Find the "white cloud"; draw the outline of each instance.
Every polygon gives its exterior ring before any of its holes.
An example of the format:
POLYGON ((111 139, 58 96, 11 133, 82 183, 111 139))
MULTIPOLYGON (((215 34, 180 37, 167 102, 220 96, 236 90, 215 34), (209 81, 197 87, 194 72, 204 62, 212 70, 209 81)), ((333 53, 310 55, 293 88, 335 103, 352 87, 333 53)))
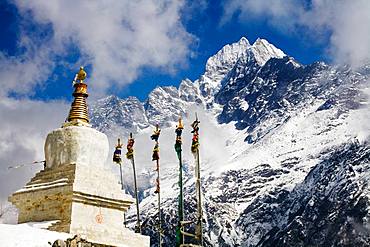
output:
POLYGON ((54 64, 50 59, 48 55, 48 49, 40 49, 38 53, 31 51, 18 57, 8 57, 0 52, 0 96, 6 97, 8 93, 12 92, 25 95, 26 94, 33 94, 32 89, 36 86, 42 82, 46 80, 50 73, 54 64))
POLYGON ((229 0, 224 3, 224 14, 221 19, 221 23, 224 23, 231 19, 233 15, 240 11, 239 16, 240 20, 245 21, 253 20, 258 19, 262 19, 266 20, 269 24, 278 26, 279 28, 288 29, 290 30, 296 24, 294 20, 298 18, 298 15, 301 9, 296 0, 271 0, 259 1, 249 0, 245 1, 235 0, 229 0), (284 23, 284 25, 275 25, 279 23, 284 23))
POLYGON ((13 91, 20 93, 30 93, 35 85, 46 80, 54 68, 56 57, 66 55, 71 44, 77 46, 81 54, 81 63, 93 65, 90 75, 91 89, 102 94, 113 85, 121 87, 136 79, 143 67, 152 67, 163 70, 168 73, 175 71, 177 67, 186 64, 187 58, 190 54, 189 48, 194 37, 187 32, 181 22, 180 13, 183 6, 183 1, 151 0, 129 1, 111 1, 44 1, 40 0, 30 1, 15 1, 15 2, 22 19, 19 46, 25 51, 22 55, 10 57, 0 53, 0 68, 1 90, 3 95, 13 91), (45 37, 29 31, 30 23, 34 23, 39 28, 51 28, 52 32, 45 37))
POLYGON ((236 14, 241 21, 249 21, 255 18, 263 19, 273 26, 287 33, 293 33, 303 28, 305 34, 309 36, 314 43, 316 38, 322 42, 323 34, 330 35, 329 40, 329 53, 335 62, 339 63, 350 64, 356 67, 370 61, 370 1, 366 0, 347 1, 345 0, 332 1, 326 0, 313 0, 309 3, 301 0, 266 0, 262 1, 254 0, 229 0, 224 5, 224 14, 222 22, 228 21, 236 14))
MULTIPOLYGON (((190 168, 190 170, 194 169, 194 157, 191 152, 192 132, 191 124, 195 119, 195 112, 199 114, 200 128, 200 154, 202 166, 202 174, 207 177, 210 172, 215 170, 215 167, 221 167, 228 163, 231 154, 226 148, 226 140, 230 137, 227 129, 217 125, 215 116, 198 106, 190 106, 185 110, 189 116, 183 116, 183 120, 184 128, 182 136, 183 145, 182 146, 182 155, 184 166, 190 168)), ((135 159, 139 182, 138 187, 142 190, 153 186, 156 175, 155 169, 155 162, 151 161, 152 152, 154 143, 150 138, 153 128, 134 135, 135 141, 135 159)), ((169 178, 177 180, 176 174, 178 170, 178 159, 174 147, 176 134, 175 133, 175 127, 162 129, 159 140, 160 144, 160 161, 162 178, 164 183, 169 178)), ((110 146, 110 154, 106 166, 111 166, 113 171, 118 175, 119 171, 117 165, 113 164, 111 159, 115 144, 118 136, 109 136, 110 146)), ((125 181, 130 188, 133 184, 132 169, 128 162, 125 158, 123 168, 125 181)), ((126 145, 127 137, 120 136, 126 145)))
POLYGON ((24 185, 36 171, 42 168, 42 165, 27 165, 21 168, 15 169, 7 169, 11 166, 16 166, 20 164, 29 164, 36 160, 44 160, 43 147, 44 141, 48 132, 60 126, 63 122, 68 113, 68 104, 58 101, 52 102, 48 102, 25 100, 0 99, 0 117, 1 115, 0 128, 1 132, 0 139, 0 203, 6 202, 7 196, 24 185))
MULTIPOLYGON (((42 165, 29 165, 16 169, 9 169, 7 167, 44 159, 43 146, 47 133, 61 125, 68 113, 69 103, 58 101, 47 102, 24 99, 13 99, 8 96, 12 93, 17 93, 27 96, 33 95, 35 87, 42 87, 44 82, 51 76, 56 65, 70 66, 91 65, 89 76, 89 91, 94 96, 105 93, 109 88, 126 85, 136 79, 142 69, 146 67, 158 68, 170 74, 186 63, 191 44, 195 37, 187 33, 180 19, 180 13, 183 7, 183 1, 152 0, 128 1, 21 1, 15 0, 14 3, 17 7, 21 16, 19 39, 17 44, 18 50, 15 56, 10 56, 4 52, 0 52, 0 167, 0 203, 4 203, 9 195, 27 182, 42 165), (67 64, 62 58, 69 55, 70 47, 77 47, 80 53, 79 61, 74 64, 67 64), (37 31, 30 31, 30 26, 34 25, 37 31), (52 32, 45 32, 45 29, 52 29, 52 32)), ((71 71, 71 80, 76 71, 71 71)))
POLYGON ((370 119, 370 109, 369 105, 370 99, 370 79, 368 79, 363 88, 361 88, 362 98, 363 96, 362 106, 358 110, 351 112, 350 116, 349 121, 348 127, 355 136, 360 143, 369 143, 370 141, 370 127, 368 123, 369 123, 370 119))

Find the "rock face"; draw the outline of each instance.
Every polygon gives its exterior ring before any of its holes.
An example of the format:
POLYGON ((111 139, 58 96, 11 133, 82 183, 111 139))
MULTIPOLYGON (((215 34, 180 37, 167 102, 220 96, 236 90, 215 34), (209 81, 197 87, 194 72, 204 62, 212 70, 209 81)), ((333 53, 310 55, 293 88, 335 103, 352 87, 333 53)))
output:
POLYGON ((56 222, 50 226, 48 230, 60 231, 75 234, 79 234, 93 243, 118 246, 122 245, 129 246, 149 246, 149 237, 136 234, 123 226, 124 214, 133 202, 132 197, 123 193, 116 177, 103 166, 107 157, 108 149, 108 141, 106 135, 91 128, 82 126, 69 126, 52 131, 48 136, 45 143, 46 169, 41 171, 25 186, 13 194, 9 199, 19 210, 19 223, 34 221, 48 221, 55 220, 56 222))
MULTIPOLYGON (((369 231, 368 220, 370 215, 367 209, 370 204, 369 196, 368 175, 370 168, 370 148, 355 142, 344 145, 338 150, 329 150, 327 158, 313 168, 301 184, 292 191, 284 196, 280 196, 280 200, 274 200, 275 205, 270 214, 279 216, 278 220, 273 224, 271 230, 266 233, 257 246, 369 246, 369 231)), ((260 201, 269 200, 271 203, 274 199, 266 197, 260 201)), ((244 215, 248 214, 247 208, 244 215)))
POLYGON ((115 96, 111 96, 101 99, 94 103, 90 109, 91 119, 92 125, 97 129, 109 135, 119 133, 127 134, 131 132, 137 133, 149 127, 158 124, 162 127, 169 127, 173 122, 177 122, 179 116, 187 116, 185 109, 192 105, 205 105, 204 100, 201 94, 199 87, 191 81, 187 79, 181 82, 179 88, 173 87, 157 87, 150 93, 147 100, 143 103, 133 96, 126 99, 121 99, 115 96))
MULTIPOLYGON (((57 240, 52 243, 52 247, 107 247, 107 245, 103 245, 89 242, 77 235, 76 234, 73 238, 69 238, 64 241, 65 240, 57 240)), ((51 244, 50 241, 49 244, 51 244)))
POLYGON ((107 134, 112 133, 122 132, 127 133, 132 132, 136 133, 136 132, 149 126, 149 124, 145 113, 144 104, 134 97, 130 97, 126 99, 120 99, 115 96, 109 96, 108 98, 101 99, 94 103, 90 109, 91 123, 99 130, 107 134))

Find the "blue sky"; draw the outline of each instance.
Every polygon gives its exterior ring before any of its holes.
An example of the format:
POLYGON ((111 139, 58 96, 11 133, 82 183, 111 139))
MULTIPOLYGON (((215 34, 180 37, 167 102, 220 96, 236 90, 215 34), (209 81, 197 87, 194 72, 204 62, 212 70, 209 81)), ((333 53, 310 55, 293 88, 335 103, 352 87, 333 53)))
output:
MULTIPOLYGON (((310 1, 299 0, 275 1, 232 0, 224 1, 190 1, 175 3, 164 3, 159 8, 159 14, 147 11, 149 0, 145 3, 132 6, 128 4, 117 7, 118 11, 111 14, 122 19, 122 35, 115 31, 106 32, 97 28, 97 33, 101 31, 102 35, 108 34, 106 40, 94 33, 94 24, 86 35, 82 35, 89 27, 82 25, 78 27, 79 20, 71 21, 73 14, 68 20, 70 1, 59 2, 57 8, 42 1, 33 1, 29 3, 2 0, 0 4, 0 26, 2 34, 0 41, 1 62, 9 66, 16 64, 30 69, 21 73, 27 74, 29 70, 30 76, 24 76, 26 88, 21 90, 16 87, 8 89, 5 94, 11 97, 20 98, 25 97, 39 100, 70 99, 71 90, 70 83, 80 64, 85 65, 88 73, 92 76, 92 87, 98 84, 99 97, 108 94, 115 94, 121 97, 133 95, 144 101, 149 92, 157 85, 178 85, 183 78, 195 80, 203 73, 206 60, 226 44, 238 41, 243 35, 252 43, 259 37, 264 38, 303 64, 308 64, 316 61, 335 62, 339 56, 336 55, 339 45, 333 42, 333 37, 338 30, 335 18, 323 18, 324 9, 333 10, 349 7, 338 4, 333 6, 327 1, 315 1, 316 6, 310 1), (130 33, 138 39, 132 38, 131 44, 122 45, 122 49, 135 50, 132 54, 125 52, 114 57, 121 46, 119 42, 131 39, 130 33), (145 18, 146 14, 149 18, 164 19, 153 26, 144 20, 141 23, 133 19, 145 18), (127 17, 125 11, 131 6, 138 14, 127 17), (158 36, 159 42, 150 47, 151 40, 143 41, 141 37, 154 39, 158 36), (94 47, 94 43, 89 41, 89 34, 93 36, 102 48, 94 47), (155 54, 147 58, 147 52, 155 54), (91 70, 98 71, 95 77, 91 70), (76 30, 70 31, 76 23, 76 30), (161 46, 161 40, 167 41, 161 46), (164 24, 164 29, 157 26, 164 24), (106 53, 98 51, 106 49, 106 53), (142 44, 136 47, 137 42, 142 44), (145 50, 148 43, 149 49, 145 50), (141 30, 145 35, 140 34, 141 30), (109 48, 104 47, 105 43, 109 48)), ((99 17, 102 6, 97 6, 97 11, 80 17, 85 19, 99 17)), ((100 21, 110 24, 117 24, 103 16, 100 21)), ((104 6, 109 11, 116 6, 104 6)), ((348 54, 346 49, 342 54, 348 54)))
POLYGON ((156 85, 177 85, 184 78, 196 79, 203 73, 207 59, 228 43, 236 42, 244 35, 252 44, 258 36, 264 38, 303 64, 307 64, 320 60, 335 64, 348 64, 355 68, 370 60, 370 0, 228 0, 221 1, 201 0, 192 1, 180 0, 96 0, 92 1, 64 0, 0 0, 0 157, 0 177, 7 177, 0 180, 0 202, 5 201, 8 195, 26 182, 32 172, 24 170, 9 173, 7 165, 43 159, 43 145, 47 133, 63 124, 70 107, 72 88, 71 82, 80 65, 84 65, 89 75, 88 80, 90 99, 102 97, 108 94, 114 94, 124 97, 133 95, 143 100, 156 85))
MULTIPOLYGON (((306 38, 303 38, 297 33, 293 35, 288 35, 275 28, 270 26, 265 20, 257 19, 250 22, 239 21, 237 17, 235 16, 225 24, 219 24, 223 13, 222 1, 212 1, 206 8, 201 11, 193 11, 191 17, 183 17, 183 22, 186 27, 187 31, 194 35, 198 38, 194 48, 195 55, 189 59, 188 65, 180 69, 174 74, 170 75, 157 70, 149 70, 143 71, 142 75, 132 84, 125 90, 123 90, 122 95, 133 95, 138 96, 141 100, 155 85, 178 85, 182 79, 188 78, 194 81, 204 72, 206 62, 209 57, 213 55, 225 45, 230 43, 237 42, 242 36, 246 37, 251 44, 259 37, 267 40, 282 50, 287 54, 294 57, 300 62, 304 64, 308 64, 317 61, 321 61, 330 62, 330 58, 325 55, 325 42, 329 41, 311 42, 306 38), (145 93, 143 94, 137 92, 142 85, 145 85, 145 93)), ((298 32, 306 31, 303 29, 298 32)), ((184 13, 186 16, 190 13, 184 13)))
MULTIPOLYGON (((157 85, 178 85, 181 80, 185 78, 195 80, 203 73, 206 61, 209 57, 215 53, 226 44, 235 42, 245 35, 252 43, 258 37, 263 37, 303 63, 307 64, 315 61, 325 59, 323 50, 326 48, 319 44, 310 42, 295 35, 288 36, 268 25, 265 21, 241 22, 235 18, 231 20, 223 25, 220 24, 220 19, 222 15, 223 9, 220 2, 213 2, 200 10, 192 9, 185 9, 181 14, 181 20, 187 31, 196 37, 192 45, 192 54, 185 65, 178 66, 175 72, 168 73, 162 69, 146 67, 142 69, 137 79, 127 86, 119 89, 113 88, 107 92, 117 94, 122 97, 133 95, 144 101, 149 92, 157 85)), ((22 16, 15 5, 6 1, 1 3, 0 14, 0 25, 2 32, 2 38, 0 42, 0 50, 9 55, 16 55, 22 52, 22 49, 18 49, 16 44, 19 42, 19 33, 20 25, 24 25, 22 16)), ((49 79, 48 78, 44 86, 40 86, 36 87, 36 93, 31 98, 42 99, 65 98, 67 93, 68 97, 71 91, 70 82, 75 72, 72 68, 64 69, 60 64, 49 79)), ((39 36, 40 29, 46 29, 41 32, 48 33, 53 31, 51 26, 43 27, 36 22, 32 24, 28 23, 27 32, 34 33, 39 36)), ((77 60, 78 54, 78 47, 71 47, 68 56, 61 55, 64 62, 73 62, 77 60)))

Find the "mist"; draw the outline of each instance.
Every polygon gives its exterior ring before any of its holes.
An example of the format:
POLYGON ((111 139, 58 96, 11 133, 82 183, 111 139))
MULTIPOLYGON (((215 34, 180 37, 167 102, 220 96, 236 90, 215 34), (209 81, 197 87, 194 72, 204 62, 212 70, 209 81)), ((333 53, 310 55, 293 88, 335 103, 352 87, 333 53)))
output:
POLYGON ((0 204, 5 207, 9 204, 7 201, 8 196, 25 185, 35 173, 43 168, 42 164, 30 164, 34 161, 44 160, 44 143, 47 133, 56 128, 60 127, 67 115, 68 103, 61 101, 54 101, 48 102, 28 100, 5 99, 0 99, 0 114, 1 118, 0 125, 1 132, 0 139, 0 204), (20 165, 24 166, 17 168, 8 168, 20 165))
MULTIPOLYGON (((230 152, 226 147, 227 140, 230 138, 228 130, 218 125, 214 115, 199 107, 194 106, 187 109, 187 116, 183 116, 184 129, 182 136, 183 143, 182 148, 182 154, 184 169, 194 174, 194 157, 191 152, 192 132, 191 124, 195 119, 195 112, 197 113, 200 124, 199 123, 201 172, 202 176, 208 176, 214 173, 218 168, 227 164, 231 156, 230 152)), ((134 151, 138 182, 138 186, 141 191, 152 187, 156 178, 155 163, 152 159, 152 151, 155 143, 150 138, 155 127, 154 126, 146 129, 142 132, 134 136, 135 140, 134 151)), ((174 147, 176 135, 174 126, 178 123, 173 123, 171 127, 162 129, 159 140, 160 152, 160 164, 161 174, 165 177, 178 173, 178 159, 174 147)), ((119 179, 119 166, 115 164, 111 161, 117 138, 119 137, 124 140, 126 146, 128 136, 120 136, 118 132, 116 137, 109 136, 110 149, 111 151, 106 165, 117 175, 117 179, 119 179)), ((133 176, 132 167, 130 161, 124 158, 123 167, 124 180, 127 186, 132 189, 133 183, 133 176)), ((122 150, 125 154, 126 149, 122 150)))

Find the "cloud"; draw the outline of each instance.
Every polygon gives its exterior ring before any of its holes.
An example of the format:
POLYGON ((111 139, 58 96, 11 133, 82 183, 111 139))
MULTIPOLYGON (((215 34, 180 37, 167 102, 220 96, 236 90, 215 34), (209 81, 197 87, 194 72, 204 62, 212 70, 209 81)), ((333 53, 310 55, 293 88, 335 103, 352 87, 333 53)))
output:
POLYGON ((43 146, 47 133, 61 125, 68 113, 68 106, 65 102, 59 101, 48 102, 25 100, 17 100, 4 98, 0 98, 0 114, 1 118, 0 125, 1 132, 0 139, 0 203, 4 203, 7 199, 8 195, 20 188, 33 176, 35 172, 41 169, 43 165, 29 165, 16 169, 8 169, 9 166, 16 166, 20 164, 29 164, 36 160, 44 160, 43 146))
POLYGON ((257 18, 265 21, 283 32, 301 34, 303 29, 305 34, 310 36, 311 40, 322 42, 326 35, 329 35, 329 46, 328 53, 336 63, 347 64, 357 67, 362 65, 370 61, 370 1, 364 0, 351 1, 341 0, 336 1, 322 0, 313 0, 309 2, 300 0, 266 0, 262 1, 252 0, 230 0, 224 3, 224 15, 222 19, 223 24, 236 15, 241 21, 249 21, 257 18))
POLYGON ((47 54, 47 49, 41 49, 39 53, 30 52, 19 57, 8 57, 0 52, 0 97, 7 97, 10 92, 24 95, 29 93, 29 95, 33 94, 32 89, 43 81, 45 81, 50 73, 50 67, 54 64, 49 58, 47 54))
POLYGON ((348 124, 348 128, 350 131, 350 133, 354 133, 357 139, 360 143, 369 143, 370 141, 370 127, 368 123, 369 123, 370 119, 370 109, 369 105, 370 99, 370 79, 368 79, 360 89, 360 93, 361 103, 362 104, 360 108, 350 113, 349 118, 348 124))
MULTIPOLYGON (((193 20, 199 18, 200 15, 204 14, 204 13, 207 9, 209 7, 209 3, 208 0, 200 0, 194 1, 190 0, 186 0, 185 3, 185 8, 182 9, 182 18, 184 22, 188 23, 188 22, 193 20)), ((197 23, 200 25, 203 23, 197 23)))
POLYGON ((8 195, 25 184, 36 171, 41 169, 41 165, 31 165, 11 170, 7 167, 44 159, 43 144, 48 132, 60 126, 68 112, 68 103, 61 101, 53 101, 49 102, 30 100, 26 98, 16 99, 9 97, 13 93, 31 97, 35 87, 41 87, 58 65, 69 66, 64 58, 71 55, 70 49, 78 49, 78 63, 91 65, 90 82, 90 92, 95 91, 92 95, 102 94, 113 86, 123 86, 133 81, 144 67, 153 67, 171 72, 184 63, 188 55, 193 36, 187 33, 180 20, 180 11, 183 7, 183 1, 159 1, 153 0, 127 1, 20 1, 14 0, 14 4, 19 12, 19 30, 16 53, 11 56, 4 52, 0 52, 0 130, 0 202, 5 201, 8 195))
POLYGON ((57 66, 76 66, 83 64, 92 66, 89 72, 90 93, 96 97, 110 89, 124 86, 136 79, 143 68, 149 67, 163 70, 168 73, 172 73, 180 66, 184 65, 190 53, 191 43, 195 38, 186 31, 180 19, 181 11, 184 6, 182 1, 151 0, 129 1, 20 1, 15 0, 14 4, 19 12, 19 30, 16 53, 11 55, 4 52, 0 52, 0 159, 0 203, 5 203, 9 195, 24 185, 43 165, 29 165, 16 169, 8 169, 8 167, 44 159, 43 146, 47 133, 61 125, 67 115, 70 102, 56 101, 37 101, 26 98, 34 93, 35 87, 43 87, 57 66), (27 97, 17 99, 10 97, 14 93, 27 97), (72 55, 78 57, 71 62, 67 59, 72 55))
MULTIPOLYGON (((0 128, 3 132, 0 136, 0 204, 7 206, 7 197, 14 192, 22 187, 42 168, 42 164, 31 164, 34 160, 44 160, 43 147, 47 134, 54 129, 60 127, 68 113, 69 103, 62 101, 47 102, 30 100, 5 99, 0 99, 0 116, 7 116, 0 123, 0 128), (8 169, 9 166, 15 166, 22 164, 28 164, 16 169, 8 169)), ((184 165, 190 176, 194 177, 194 158, 190 151, 192 134, 190 125, 193 120, 196 111, 200 117, 200 153, 202 164, 202 175, 206 176, 217 167, 222 167, 227 163, 231 154, 225 149, 225 140, 230 137, 229 132, 217 124, 214 116, 200 107, 192 107, 187 110, 189 117, 184 117, 183 148, 183 157, 184 165)), ((153 129, 148 129, 135 136, 135 156, 138 178, 138 186, 141 191, 152 187, 154 183, 156 174, 154 170, 155 163, 151 161, 152 149, 155 143, 149 139, 153 129)), ((176 188, 178 161, 174 148, 175 136, 174 128, 167 128, 162 130, 160 141, 161 171, 163 183, 171 183, 175 185, 168 188, 168 193, 173 193, 172 188, 176 188)), ((111 158, 117 136, 109 136, 110 153, 105 166, 116 174, 119 180, 119 170, 117 165, 113 164, 111 158)), ((125 185, 132 190, 133 181, 131 164, 124 158, 123 170, 125 185)), ((11 213, 11 222, 14 222, 15 213, 11 213)), ((120 136, 126 144, 127 137, 120 136)))
POLYGON ((297 1, 293 0, 272 0, 258 1, 250 0, 244 1, 234 0, 230 0, 225 2, 223 6, 224 10, 224 14, 221 19, 221 23, 223 24, 232 18, 236 14, 243 21, 262 19, 267 20, 269 24, 274 25, 280 28, 289 29, 295 26, 295 22, 291 20, 298 19, 298 15, 301 10, 300 5, 297 5, 297 1), (284 25, 276 25, 284 21, 284 25))
POLYGON ((34 86, 45 81, 57 64, 58 57, 69 53, 71 46, 77 47, 80 58, 79 62, 92 67, 92 72, 90 76, 93 90, 102 94, 114 85, 121 87, 136 79, 143 68, 148 67, 160 69, 170 73, 185 64, 190 53, 190 47, 194 37, 185 30, 180 18, 183 1, 161 1, 151 0, 131 1, 127 0, 119 1, 61 1, 22 1, 14 0, 20 15, 20 38, 18 46, 22 53, 14 57, 8 56, 0 53, 0 69, 1 89, 3 95, 10 92, 25 93, 31 92, 34 86))
MULTIPOLYGON (((182 154, 184 170, 189 170, 192 178, 194 175, 194 157, 191 152, 192 132, 191 124, 194 120, 195 112, 199 114, 200 128, 200 152, 202 176, 208 176, 211 171, 215 171, 215 167, 224 167, 228 162, 231 154, 226 148, 226 140, 231 137, 227 129, 225 130, 224 126, 219 126, 214 116, 199 106, 191 106, 186 109, 188 116, 183 116, 184 129, 182 136, 183 145, 182 146, 182 154)), ((140 190, 144 190, 153 187, 156 176, 155 167, 155 162, 151 162, 152 150, 155 143, 149 138, 155 128, 150 128, 134 136, 135 140, 135 147, 134 145, 136 167, 139 181, 138 185, 140 190)), ((162 178, 163 182, 171 182, 177 183, 178 163, 178 159, 174 147, 176 134, 175 133, 175 125, 174 127, 162 129, 159 140, 160 144, 160 161, 162 178)), ((124 159, 123 166, 125 183, 128 187, 132 187, 133 183, 132 168, 128 161, 124 159)), ((112 171, 119 176, 119 171, 117 166, 112 163, 111 158, 117 138, 117 136, 109 137, 111 151, 106 166, 112 167, 112 171)), ((127 137, 121 137, 126 145, 127 137)))

